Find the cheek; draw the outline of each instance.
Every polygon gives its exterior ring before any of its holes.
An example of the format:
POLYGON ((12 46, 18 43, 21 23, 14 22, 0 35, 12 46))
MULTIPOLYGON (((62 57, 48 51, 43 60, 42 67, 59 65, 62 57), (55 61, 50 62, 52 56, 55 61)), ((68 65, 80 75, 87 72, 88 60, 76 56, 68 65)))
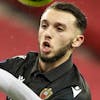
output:
POLYGON ((41 32, 39 30, 38 35, 38 41, 40 42, 43 36, 41 32))
POLYGON ((66 44, 66 45, 70 43, 74 38, 74 35, 69 32, 65 32, 67 33, 62 34, 59 36, 59 40, 60 40, 62 44, 66 44))
POLYGON ((69 38, 66 36, 64 36, 60 35, 57 42, 55 42, 60 44, 58 45, 63 45, 68 43, 69 42, 69 38))
POLYGON ((66 46, 66 48, 68 44, 69 46, 69 44, 72 40, 73 39, 63 36, 58 37, 60 38, 55 39, 55 48, 56 50, 62 48, 66 46))
POLYGON ((55 48, 56 49, 58 49, 62 47, 66 44, 66 42, 63 38, 61 39, 60 37, 59 39, 55 39, 55 44, 54 42, 55 48))

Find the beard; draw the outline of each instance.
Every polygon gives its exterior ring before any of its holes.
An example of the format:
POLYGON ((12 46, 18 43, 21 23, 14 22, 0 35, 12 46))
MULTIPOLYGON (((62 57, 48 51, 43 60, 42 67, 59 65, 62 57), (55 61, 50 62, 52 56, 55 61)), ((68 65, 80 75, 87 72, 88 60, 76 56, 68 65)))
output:
POLYGON ((51 57, 47 57, 44 55, 40 53, 39 56, 42 61, 46 63, 52 63, 58 60, 64 56, 72 47, 72 44, 71 46, 72 42, 71 42, 65 46, 61 47, 55 54, 55 55, 51 57))

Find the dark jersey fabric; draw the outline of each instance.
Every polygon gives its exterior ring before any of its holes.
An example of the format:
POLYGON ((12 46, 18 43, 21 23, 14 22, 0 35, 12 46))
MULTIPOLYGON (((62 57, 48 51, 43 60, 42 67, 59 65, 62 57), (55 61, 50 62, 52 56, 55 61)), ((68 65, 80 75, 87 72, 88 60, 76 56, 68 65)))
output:
MULTIPOLYGON (((77 68, 72 62, 70 57, 68 61, 65 62, 56 68, 48 72, 41 73, 43 72, 39 71, 37 64, 38 64, 38 53, 33 52, 29 52, 26 56, 20 56, 14 57, 10 59, 7 59, 7 60, 0 63, 0 68, 6 70, 12 74, 17 78, 22 75, 25 80, 24 83, 33 90, 36 94, 40 96, 41 91, 46 88, 51 88, 53 93, 53 94, 46 99, 47 100, 91 100, 91 97, 90 92, 88 86, 86 82, 82 76, 77 69, 77 68), (76 95, 75 96, 75 91, 78 94, 76 95), (81 90, 82 91, 78 93, 79 90, 81 90)), ((6 99, 9 100, 11 99, 6 99)), ((32 99, 34 100, 34 98, 32 99)), ((6 76, 5 77, 6 79, 6 76)))

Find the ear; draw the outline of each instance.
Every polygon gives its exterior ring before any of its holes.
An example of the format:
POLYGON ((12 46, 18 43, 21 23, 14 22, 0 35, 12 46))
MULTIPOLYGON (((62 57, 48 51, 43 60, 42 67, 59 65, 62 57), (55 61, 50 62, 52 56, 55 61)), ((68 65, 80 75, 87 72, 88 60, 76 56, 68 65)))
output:
POLYGON ((84 41, 84 35, 77 35, 76 38, 75 37, 72 43, 72 47, 79 47, 84 41))

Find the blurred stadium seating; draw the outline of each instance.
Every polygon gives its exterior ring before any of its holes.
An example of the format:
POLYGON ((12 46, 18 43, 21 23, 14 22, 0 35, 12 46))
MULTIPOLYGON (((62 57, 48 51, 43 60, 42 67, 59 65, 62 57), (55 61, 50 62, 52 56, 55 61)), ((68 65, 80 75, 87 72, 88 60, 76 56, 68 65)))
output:
MULTIPOLYGON (((37 33, 39 33, 37 31, 39 19, 44 9, 47 5, 46 6, 37 8, 33 7, 29 7, 21 4, 16 1, 18 0, 0 0, 0 46, 1 44, 0 53, 0 60, 6 59, 6 58, 21 54, 26 54, 26 52, 31 51, 38 51, 37 33)), ((81 47, 77 50, 75 52, 73 56, 74 61, 79 67, 79 69, 86 79, 90 87, 92 95, 92 100, 99 100, 100 96, 99 94, 100 86, 99 87, 100 81, 100 51, 100 35, 99 31, 100 31, 99 25, 100 19, 100 11, 99 13, 100 5, 100 1, 98 0, 92 1, 94 0, 86 0, 88 1, 80 0, 67 0, 69 2, 71 2, 79 6, 85 13, 87 17, 88 21, 88 25, 87 29, 85 33, 85 42, 82 47, 81 47)), ((4 93, 0 93, 0 100, 5 100, 5 95, 4 93)), ((66 0, 53 0, 56 1, 66 1, 66 0)))

